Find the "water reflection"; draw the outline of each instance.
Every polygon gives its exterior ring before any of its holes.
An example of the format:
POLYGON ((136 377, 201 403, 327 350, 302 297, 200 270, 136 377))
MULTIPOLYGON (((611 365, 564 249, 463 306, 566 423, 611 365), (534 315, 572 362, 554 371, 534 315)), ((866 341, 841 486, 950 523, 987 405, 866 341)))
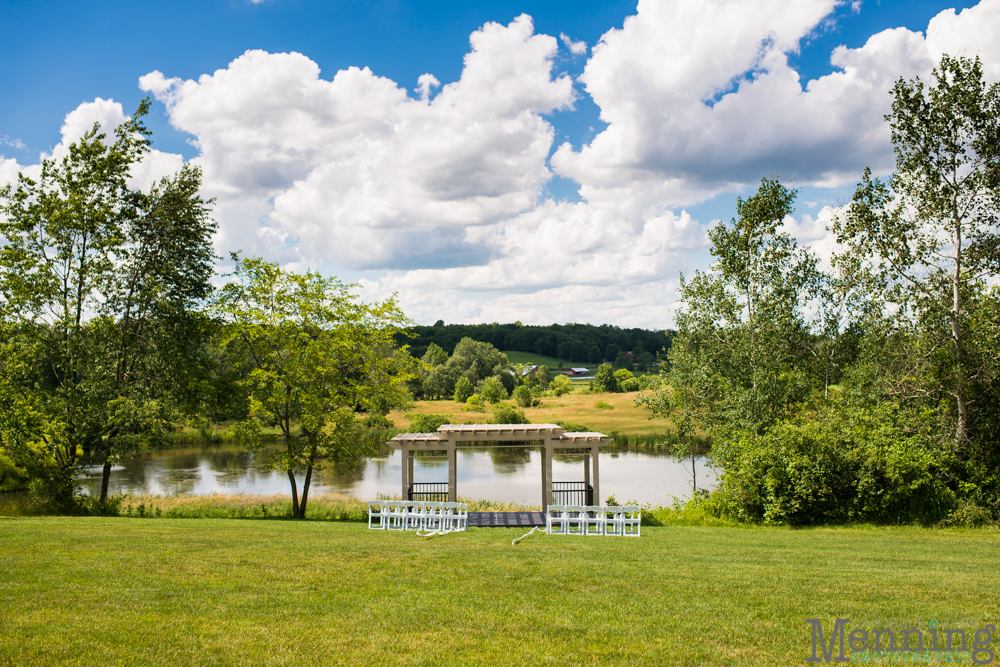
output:
MULTIPOLYGON (((159 494, 209 494, 213 493, 290 494, 287 474, 267 469, 267 464, 279 449, 273 447, 254 454, 229 446, 207 446, 203 448, 164 451, 129 461, 112 469, 111 492, 159 494)), ((506 447, 459 448, 457 455, 458 495, 535 504, 540 503, 541 485, 540 451, 536 448, 506 447)), ((618 499, 667 504, 674 496, 683 497, 691 494, 690 464, 663 453, 644 450, 606 449, 601 452, 599 462, 602 500, 613 493, 618 499)), ((313 491, 346 493, 361 498, 374 498, 378 494, 401 494, 401 458, 398 450, 342 469, 324 469, 313 474, 313 491)), ((447 458, 417 454, 413 473, 416 482, 447 482, 447 458)), ((553 479, 557 481, 582 481, 584 477, 582 454, 558 454, 553 457, 553 479)), ((698 487, 712 488, 716 479, 702 458, 697 463, 698 487)), ((80 481, 89 492, 98 493, 100 486, 100 469, 80 481)))

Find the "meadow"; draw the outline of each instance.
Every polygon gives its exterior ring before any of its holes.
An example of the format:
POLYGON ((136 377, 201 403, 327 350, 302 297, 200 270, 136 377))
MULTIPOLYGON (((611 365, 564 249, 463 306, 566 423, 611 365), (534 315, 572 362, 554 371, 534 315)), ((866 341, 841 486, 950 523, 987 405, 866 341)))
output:
POLYGON ((365 524, 320 521, 31 517, 0 519, 0 665, 801 665, 811 653, 810 618, 820 618, 829 631, 834 618, 954 622, 967 628, 997 621, 996 589, 1000 583, 1000 534, 995 530, 895 528, 760 528, 644 527, 641 538, 587 538, 536 534, 512 546, 524 529, 481 529, 430 538, 368 530, 365 524))
MULTIPOLYGON (((538 407, 522 409, 531 423, 548 423, 569 422, 583 425, 592 430, 608 434, 612 431, 636 435, 663 433, 670 425, 670 421, 664 418, 649 419, 649 413, 633 405, 637 393, 592 394, 577 391, 560 397, 543 397, 538 407), (600 402, 607 404, 610 408, 594 407, 600 402)), ((455 423, 485 423, 492 417, 492 406, 486 406, 484 412, 462 411, 463 405, 447 400, 437 401, 415 401, 407 413, 393 411, 388 415, 397 428, 404 431, 408 422, 406 414, 451 414, 455 423)))

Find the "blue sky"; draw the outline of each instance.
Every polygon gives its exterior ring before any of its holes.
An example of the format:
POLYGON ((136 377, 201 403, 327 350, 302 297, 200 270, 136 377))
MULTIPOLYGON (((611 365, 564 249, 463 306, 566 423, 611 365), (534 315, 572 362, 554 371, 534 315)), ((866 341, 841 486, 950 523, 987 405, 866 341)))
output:
POLYGON ((300 268, 309 266, 362 282, 369 296, 398 292, 405 309, 418 321, 585 321, 658 327, 670 323, 678 273, 708 266, 703 230, 715 219, 732 217, 736 196, 749 193, 766 173, 781 173, 800 188, 799 209, 789 227, 820 254, 832 252, 823 228, 864 167, 891 169, 891 150, 881 117, 888 105, 887 87, 899 76, 926 75, 941 51, 982 55, 990 73, 997 62, 998 3, 771 1, 685 3, 679 2, 337 2, 227 0, 223 2, 0 2, 0 135, 5 177, 37 164, 41 153, 55 154, 94 120, 109 127, 151 93, 155 154, 145 172, 152 179, 191 159, 205 170, 206 195, 218 198, 219 254, 238 248, 300 268), (428 73, 435 78, 422 103, 417 79, 428 73))

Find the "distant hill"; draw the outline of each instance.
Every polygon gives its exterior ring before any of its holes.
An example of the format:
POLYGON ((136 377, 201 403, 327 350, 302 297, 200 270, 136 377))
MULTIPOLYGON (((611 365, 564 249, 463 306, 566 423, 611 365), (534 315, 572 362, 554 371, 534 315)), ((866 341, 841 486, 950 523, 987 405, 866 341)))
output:
POLYGON ((413 337, 400 340, 410 344, 412 355, 421 357, 431 343, 436 343, 451 354, 456 344, 464 337, 491 344, 499 350, 530 353, 569 363, 594 364, 604 359, 614 360, 619 351, 631 352, 640 344, 643 350, 658 355, 670 346, 672 332, 637 328, 625 329, 609 325, 574 324, 541 326, 523 325, 518 322, 510 324, 448 324, 441 321, 432 326, 414 326, 409 330, 413 337))

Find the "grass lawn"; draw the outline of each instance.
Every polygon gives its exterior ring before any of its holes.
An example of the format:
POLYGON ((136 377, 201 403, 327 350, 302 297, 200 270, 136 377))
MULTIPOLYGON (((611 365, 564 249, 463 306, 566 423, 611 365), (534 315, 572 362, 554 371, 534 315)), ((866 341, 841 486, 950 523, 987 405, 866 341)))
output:
MULTIPOLYGON (((524 363, 547 366, 553 372, 557 370, 561 360, 547 356, 528 352, 506 351, 503 352, 511 363, 520 364, 524 363)), ((591 366, 597 367, 587 362, 579 362, 563 361, 563 368, 591 366)))
POLYGON ((277 520, 40 518, 0 518, 0 665, 530 665, 802 665, 812 652, 808 618, 832 619, 966 619, 975 624, 1000 621, 996 592, 1000 586, 1000 534, 996 530, 699 528, 695 527, 645 527, 641 538, 594 538, 534 535, 511 547, 520 529, 471 529, 468 533, 421 539, 412 534, 370 531, 362 524, 277 520))
MULTIPOLYGON (((662 418, 649 419, 649 413, 633 406, 637 392, 614 394, 591 394, 573 393, 558 397, 541 398, 542 403, 539 407, 523 409, 526 416, 532 423, 572 422, 584 425, 593 430, 606 433, 612 430, 630 434, 662 433, 670 424, 669 420, 662 418), (600 400, 612 406, 612 409, 598 409, 594 406, 600 400)), ((415 401, 409 413, 451 414, 455 422, 485 423, 492 417, 492 406, 487 406, 484 412, 463 412, 460 404, 448 400, 442 401, 415 401)), ((395 411, 388 416, 398 428, 405 429, 409 422, 403 412, 395 411)))

